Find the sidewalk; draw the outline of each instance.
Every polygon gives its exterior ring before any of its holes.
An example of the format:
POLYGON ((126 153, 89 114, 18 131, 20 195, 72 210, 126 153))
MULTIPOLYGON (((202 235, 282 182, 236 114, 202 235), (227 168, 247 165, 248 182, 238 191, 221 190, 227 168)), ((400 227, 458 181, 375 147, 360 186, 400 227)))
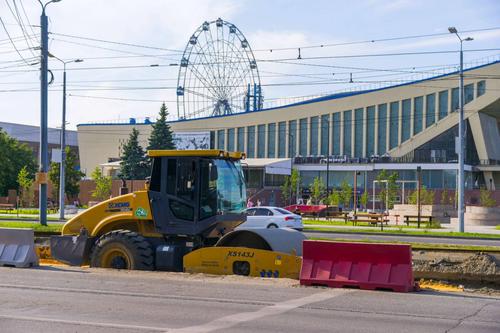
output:
MULTIPOLYGON (((361 226, 354 226, 349 222, 344 225, 337 225, 315 224, 304 224, 304 227, 340 229, 359 229, 360 231, 369 230, 380 230, 380 227, 370 226, 365 225, 361 226)), ((465 232, 475 233, 492 234, 500 235, 500 230, 495 229, 495 226, 469 226, 465 225, 465 232)), ((430 233, 435 232, 449 232, 453 231, 458 232, 457 226, 448 224, 441 224, 442 228, 438 229, 427 229, 423 227, 419 229, 415 227, 416 228, 402 228, 403 231, 425 231, 430 233)), ((401 231, 395 224, 389 224, 388 226, 384 225, 384 230, 401 231)))

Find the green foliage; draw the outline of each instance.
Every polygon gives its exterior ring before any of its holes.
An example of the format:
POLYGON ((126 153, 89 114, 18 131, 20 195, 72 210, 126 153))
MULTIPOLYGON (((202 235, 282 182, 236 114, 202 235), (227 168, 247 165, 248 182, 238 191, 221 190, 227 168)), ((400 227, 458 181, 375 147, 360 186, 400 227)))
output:
POLYGON ((441 194, 441 199, 440 203, 443 205, 444 205, 448 204, 449 200, 449 194, 448 190, 443 190, 441 194))
POLYGON ((360 202, 365 209, 367 208, 368 202, 368 191, 364 191, 360 198, 360 202))
POLYGON ((300 175, 297 169, 292 169, 291 174, 290 176, 286 176, 284 184, 281 187, 281 194, 283 199, 285 203, 290 203, 290 204, 294 201, 293 199, 296 195, 298 185, 300 185, 300 175))
POLYGON ((19 185, 20 198, 20 202, 22 206, 26 206, 30 207, 30 206, 34 205, 34 178, 32 173, 30 173, 27 167, 23 166, 19 172, 17 177, 17 181, 19 185))
POLYGON ((99 201, 103 201, 109 198, 111 194, 112 186, 112 181, 111 177, 103 175, 99 167, 96 167, 92 173, 91 178, 95 181, 96 187, 92 194, 93 198, 99 201))
POLYGON ((135 128, 133 128, 128 140, 123 148, 123 152, 121 164, 121 174, 123 178, 129 180, 144 179, 149 175, 149 171, 146 154, 142 147, 140 146, 138 141, 139 131, 135 128))
MULTIPOLYGON (((425 186, 422 186, 420 193, 421 204, 424 205, 430 205, 434 204, 435 192, 431 190, 427 190, 425 186)), ((408 203, 416 205, 417 204, 418 192, 419 191, 415 190, 408 197, 408 203)))
POLYGON ((384 183, 379 183, 381 189, 378 196, 380 201, 381 201, 385 207, 387 205, 386 209, 390 209, 393 208, 396 197, 397 196, 398 186, 396 182, 399 176, 397 172, 392 172, 390 175, 384 168, 377 177, 377 181, 387 181, 387 185, 384 183))
POLYGON ((63 224, 52 224, 45 226, 42 225, 38 223, 18 222, 13 222, 7 221, 9 222, 0 221, 0 227, 3 228, 15 228, 28 229, 32 229, 36 232, 61 232, 63 224))
POLYGON ((427 221, 425 224, 425 228, 428 229, 441 229, 441 225, 440 221, 436 220, 432 220, 431 222, 427 221))
MULTIPOLYGON (((85 174, 76 168, 78 167, 76 154, 69 147, 65 147, 65 193, 68 197, 73 198, 77 197, 79 193, 79 181, 83 178, 85 174)), ((51 180, 53 191, 53 198, 59 198, 60 176, 60 164, 58 163, 52 162, 48 174, 50 182, 51 180)))
POLYGON ((329 195, 328 200, 330 205, 338 207, 340 203, 341 200, 340 195, 338 191, 334 191, 329 195))
POLYGON ((497 203, 496 202, 491 196, 491 191, 490 191, 486 189, 480 189, 480 200, 481 206, 488 207, 495 207, 497 203))
POLYGON ((149 143, 147 149, 150 150, 168 150, 175 149, 175 145, 173 139, 173 133, 169 125, 166 120, 168 115, 168 109, 163 102, 159 113, 159 117, 156 121, 152 126, 152 131, 150 136, 148 140, 149 143))
POLYGON ((19 188, 17 176, 22 168, 25 167, 30 175, 34 173, 36 169, 35 165, 36 165, 32 150, 25 144, 21 144, 15 139, 11 137, 4 131, 0 127, 0 196, 6 195, 9 189, 15 189, 19 188))
POLYGON ((310 187, 311 197, 313 204, 318 204, 325 190, 325 185, 320 177, 315 177, 310 187))
POLYGON ((290 177, 288 176, 286 177, 285 178, 284 183, 280 186, 281 194, 282 198, 285 204, 290 204, 291 202, 291 195, 290 191, 291 187, 290 184, 290 177))
POLYGON ((353 192, 352 188, 346 180, 344 180, 341 184, 341 190, 339 196, 340 201, 343 205, 344 208, 350 208, 350 204, 353 192))

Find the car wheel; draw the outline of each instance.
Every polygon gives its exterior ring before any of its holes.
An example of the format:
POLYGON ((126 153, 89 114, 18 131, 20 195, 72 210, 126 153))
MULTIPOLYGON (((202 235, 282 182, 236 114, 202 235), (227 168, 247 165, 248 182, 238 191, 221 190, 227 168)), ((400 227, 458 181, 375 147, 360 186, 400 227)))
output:
POLYGON ((279 228, 278 227, 277 225, 273 223, 274 224, 270 224, 266 227, 269 229, 279 228))

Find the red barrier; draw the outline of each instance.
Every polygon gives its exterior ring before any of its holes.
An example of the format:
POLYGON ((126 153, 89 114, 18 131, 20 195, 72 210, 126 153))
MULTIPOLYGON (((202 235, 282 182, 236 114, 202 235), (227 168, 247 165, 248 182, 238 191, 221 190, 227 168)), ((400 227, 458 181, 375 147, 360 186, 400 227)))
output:
POLYGON ((399 292, 409 292, 418 288, 414 282, 412 270, 412 254, 410 245, 335 242, 321 241, 303 241, 303 258, 299 281, 303 285, 320 285, 339 288, 346 287, 357 287, 361 289, 376 290, 391 290, 399 292))

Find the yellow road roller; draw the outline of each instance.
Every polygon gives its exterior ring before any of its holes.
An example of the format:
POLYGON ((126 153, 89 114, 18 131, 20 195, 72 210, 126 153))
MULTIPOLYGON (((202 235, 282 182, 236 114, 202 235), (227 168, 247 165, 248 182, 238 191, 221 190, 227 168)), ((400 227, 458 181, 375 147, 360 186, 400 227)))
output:
POLYGON ((241 161, 245 157, 243 153, 214 150, 154 150, 147 153, 152 160, 151 176, 145 189, 109 199, 90 208, 69 220, 63 227, 61 236, 51 236, 51 255, 57 260, 72 265, 89 265, 93 267, 124 269, 202 272, 218 274, 234 274, 271 277, 297 277, 304 234, 294 230, 276 229, 232 230, 245 221, 246 190, 241 161))

